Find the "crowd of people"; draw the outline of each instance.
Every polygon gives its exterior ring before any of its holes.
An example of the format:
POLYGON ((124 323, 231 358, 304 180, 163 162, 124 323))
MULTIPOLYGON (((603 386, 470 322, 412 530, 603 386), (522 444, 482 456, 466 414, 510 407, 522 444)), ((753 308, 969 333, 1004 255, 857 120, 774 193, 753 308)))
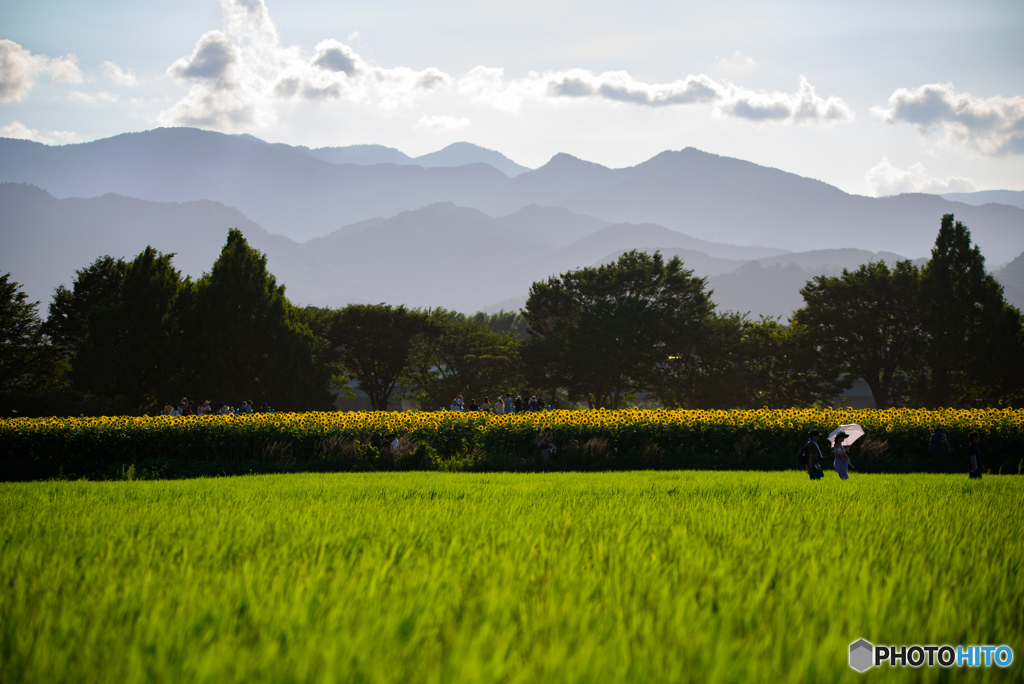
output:
POLYGON ((257 413, 274 413, 274 409, 264 402, 258 410, 254 409, 252 400, 246 400, 237 408, 222 402, 216 410, 209 399, 202 401, 198 406, 194 406, 194 401, 183 397, 176 405, 172 400, 166 400, 163 414, 170 416, 189 416, 194 415, 198 416, 217 415, 243 415, 257 413))
POLYGON ((489 397, 485 396, 479 405, 475 399, 470 399, 466 405, 462 394, 457 394, 453 400, 448 410, 460 412, 473 412, 492 413, 499 415, 527 412, 550 411, 551 407, 545 404, 543 397, 537 396, 531 396, 528 400, 524 400, 522 396, 518 395, 513 399, 510 392, 506 391, 504 397, 499 394, 492 406, 489 397))

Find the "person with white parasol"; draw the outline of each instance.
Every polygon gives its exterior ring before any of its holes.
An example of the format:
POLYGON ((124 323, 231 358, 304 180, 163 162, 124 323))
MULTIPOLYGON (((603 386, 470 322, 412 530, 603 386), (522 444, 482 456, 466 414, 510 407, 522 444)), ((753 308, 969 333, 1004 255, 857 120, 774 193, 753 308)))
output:
POLYGON ((851 464, 849 458, 849 448, 854 442, 865 434, 863 428, 858 424, 849 424, 840 426, 829 435, 830 442, 833 446, 834 466, 841 479, 848 480, 848 468, 851 464))

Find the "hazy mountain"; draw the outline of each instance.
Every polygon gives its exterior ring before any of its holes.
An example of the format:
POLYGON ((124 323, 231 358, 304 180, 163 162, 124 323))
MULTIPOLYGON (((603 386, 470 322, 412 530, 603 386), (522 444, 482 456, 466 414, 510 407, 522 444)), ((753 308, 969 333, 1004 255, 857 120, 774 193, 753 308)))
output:
MULTIPOLYGON (((442 201, 475 208, 491 216, 511 216, 528 206, 559 207, 610 223, 655 224, 708 242, 765 246, 790 251, 851 248, 924 257, 931 248, 943 214, 953 213, 968 225, 982 250, 993 261, 1024 251, 1024 209, 998 204, 972 206, 922 194, 875 198, 850 195, 824 183, 755 164, 689 149, 662 153, 637 166, 614 170, 560 153, 542 167, 510 178, 489 164, 426 168, 415 165, 378 164, 372 165, 334 164, 313 157, 308 149, 265 143, 250 136, 230 136, 192 129, 159 129, 81 144, 52 147, 20 140, 0 139, 0 180, 35 183, 59 197, 104 195, 109 192, 158 201, 214 200, 236 208, 268 231, 303 241, 376 217, 387 217, 442 201)), ((456 146, 447 158, 454 159, 467 148, 456 146)), ((691 245, 664 245, 704 251, 691 245)), ((616 250, 612 246, 594 259, 616 250)))
POLYGON ((447 146, 441 150, 414 158, 412 163, 428 168, 443 166, 460 166, 479 163, 489 164, 509 177, 514 177, 531 170, 527 167, 518 164, 499 152, 481 147, 467 142, 458 142, 447 146))
POLYGON ((779 250, 710 243, 652 224, 614 224, 565 246, 551 249, 540 246, 530 257, 502 268, 498 268, 477 282, 470 282, 447 300, 444 306, 465 311, 494 310, 495 305, 504 306, 510 301, 525 296, 533 282, 545 280, 550 276, 602 262, 632 248, 650 252, 657 250, 667 253, 674 249, 702 252, 703 264, 715 263, 713 258, 732 259, 733 268, 744 260, 779 254, 779 250))
MULTIPOLYGON (((0 184, 0 272, 11 271, 33 300, 43 301, 43 312, 56 285, 71 283, 73 272, 105 254, 130 258, 150 244, 163 252, 175 252, 175 266, 194 278, 210 268, 224 243, 228 228, 239 227, 253 246, 267 254, 269 266, 294 303, 339 306, 352 302, 385 302, 420 307, 442 306, 466 312, 520 309, 532 283, 574 269, 613 261, 626 249, 659 250, 666 257, 679 256, 697 276, 707 277, 720 309, 784 317, 803 304, 798 290, 814 275, 832 275, 870 261, 896 261, 899 254, 850 249, 782 253, 778 250, 707 242, 652 224, 614 224, 555 208, 529 207, 507 217, 494 218, 476 210, 442 202, 386 219, 376 218, 301 245, 284 236, 270 234, 237 210, 215 202, 159 203, 109 194, 98 198, 59 200, 32 185, 0 184)), ((1024 304, 1024 254, 996 273, 1012 303, 1024 304)))
POLYGON ((575 213, 559 207, 541 207, 535 204, 525 207, 507 216, 502 217, 497 220, 514 231, 543 235, 547 242, 561 245, 568 244, 600 230, 612 224, 607 221, 575 213))
POLYGON ((510 180, 488 164, 427 169, 413 165, 335 165, 312 157, 303 149, 263 143, 250 136, 231 136, 194 129, 175 128, 134 133, 77 145, 49 146, 22 140, 0 139, 0 180, 35 184, 58 197, 94 197, 109 193, 164 202, 209 199, 233 206, 267 230, 299 240, 325 235, 343 226, 377 216, 389 216, 439 201, 454 201, 464 205, 510 180))
POLYGON ((223 247, 229 228, 239 227, 251 245, 268 254, 268 268, 287 288, 288 297, 299 303, 357 300, 360 286, 323 262, 315 252, 280 235, 271 235, 235 209, 207 200, 184 203, 157 203, 110 194, 91 199, 56 199, 44 190, 28 185, 1 183, 0 188, 0 272, 10 271, 33 301, 40 300, 43 316, 56 285, 72 283, 75 269, 85 267, 101 255, 132 258, 150 245, 165 253, 175 253, 174 266, 194 279, 209 270, 223 247))
POLYGON ((397 149, 375 144, 362 144, 340 147, 327 147, 308 150, 309 154, 314 157, 333 164, 352 164, 359 165, 392 164, 406 165, 414 163, 413 159, 397 149))
POLYGON ((885 199, 850 195, 819 181, 735 159, 717 156, 690 148, 677 152, 664 152, 637 166, 621 169, 610 169, 559 154, 545 166, 511 180, 481 203, 473 205, 491 213, 507 211, 508 207, 528 201, 561 206, 578 212, 618 222, 650 222, 700 238, 720 242, 769 245, 793 251, 852 247, 922 256, 929 252, 944 213, 954 213, 968 225, 984 253, 1017 253, 1024 249, 1024 210, 1002 205, 969 206, 930 195, 902 195, 885 199))
POLYGON ((993 273, 994 277, 1003 285, 1006 299, 1011 304, 1024 311, 1024 252, 1005 266, 993 273))
MULTIPOLYGON (((532 207, 500 220, 473 209, 442 203, 380 219, 301 244, 283 236, 271 234, 237 210, 215 202, 161 203, 110 194, 90 199, 57 199, 39 188, 22 184, 0 184, 0 272, 11 271, 33 300, 41 300, 45 308, 57 284, 70 285, 74 272, 103 254, 131 258, 149 245, 175 255, 175 266, 194 278, 208 270, 222 248, 228 228, 239 227, 253 246, 267 254, 269 268, 286 287, 289 298, 297 304, 341 306, 351 302, 385 302, 421 307, 442 306, 468 312, 524 297, 533 281, 591 264, 607 254, 631 248, 686 249, 694 245, 739 259, 765 255, 754 248, 705 243, 659 226, 604 225, 600 220, 572 214, 566 210, 532 207), (567 245, 571 237, 582 231, 595 231, 567 245), (572 228, 568 233, 553 230, 560 223, 572 228)), ((686 252, 688 263, 697 261, 696 251, 686 252)), ((719 257, 702 256, 711 263, 719 257)))
POLYGON ((1024 191, 1000 190, 990 190, 968 193, 946 193, 939 196, 947 200, 959 202, 973 206, 977 206, 989 203, 995 203, 1024 208, 1024 191))
POLYGON ((384 164, 417 165, 425 168, 462 166, 479 163, 489 164, 511 178, 531 169, 514 162, 499 152, 465 142, 457 142, 438 151, 413 158, 396 149, 379 145, 355 145, 343 147, 328 147, 309 150, 309 154, 316 158, 335 164, 350 164, 363 165, 384 164))

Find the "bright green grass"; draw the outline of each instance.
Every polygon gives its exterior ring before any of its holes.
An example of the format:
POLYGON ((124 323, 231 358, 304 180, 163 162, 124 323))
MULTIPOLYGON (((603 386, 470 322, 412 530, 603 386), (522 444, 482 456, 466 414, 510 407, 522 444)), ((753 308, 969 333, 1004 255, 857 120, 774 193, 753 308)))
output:
POLYGON ((1024 478, 1003 477, 855 475, 844 484, 832 473, 816 484, 801 473, 644 473, 599 474, 313 474, 154 482, 52 482, 0 485, 0 682, 615 682, 1022 681, 1024 670, 1024 478), (1016 658, 1008 670, 874 669, 861 676, 847 666, 848 644, 861 636, 877 644, 1009 644, 1016 658))

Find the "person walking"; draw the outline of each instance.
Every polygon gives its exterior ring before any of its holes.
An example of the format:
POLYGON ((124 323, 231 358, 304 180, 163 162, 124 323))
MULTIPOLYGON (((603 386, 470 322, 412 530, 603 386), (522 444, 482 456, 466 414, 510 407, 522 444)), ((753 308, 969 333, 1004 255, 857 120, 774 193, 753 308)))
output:
POLYGON ((840 431, 834 438, 833 447, 834 461, 833 465, 841 480, 849 480, 848 474, 849 458, 848 452, 843 443, 843 442, 848 435, 844 432, 840 431))
POLYGON ((505 406, 500 394, 494 404, 494 415, 504 415, 505 411, 505 406))
POLYGON ((504 399, 504 412, 507 414, 512 413, 513 404, 513 400, 511 396, 509 391, 507 389, 504 399))
POLYGON ((482 403, 479 408, 481 412, 486 413, 490 413, 491 406, 489 401, 489 397, 485 396, 482 403))
POLYGON ((807 471, 811 480, 823 479, 823 472, 820 466, 814 459, 823 460, 823 455, 817 443, 820 436, 819 430, 811 430, 809 433, 809 440, 801 450, 801 461, 806 464, 807 471))
POLYGON ((972 431, 969 435, 968 457, 969 461, 969 479, 981 479, 984 465, 981 459, 980 446, 980 433, 976 431, 972 431))

